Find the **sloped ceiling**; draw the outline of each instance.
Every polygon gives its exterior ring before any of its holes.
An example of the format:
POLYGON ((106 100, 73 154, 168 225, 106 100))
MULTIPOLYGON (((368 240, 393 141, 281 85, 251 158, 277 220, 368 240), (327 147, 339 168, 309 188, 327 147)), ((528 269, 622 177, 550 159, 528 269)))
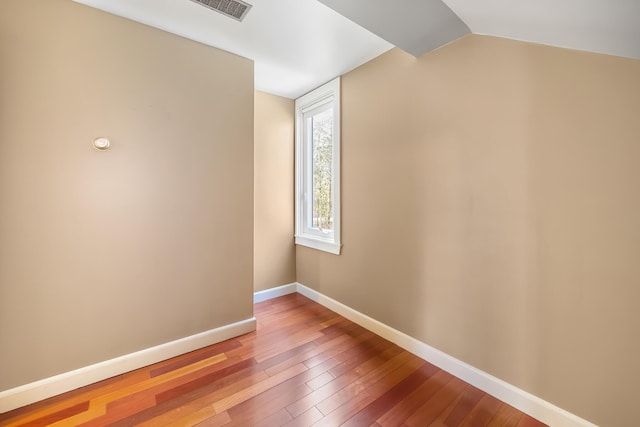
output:
POLYGON ((318 0, 409 53, 418 56, 452 41, 469 32, 489 35, 567 48, 640 59, 640 0, 409 0, 388 1, 384 0, 318 0))
POLYGON ((291 98, 296 98, 327 81, 352 69, 396 46, 416 57, 446 44, 470 32, 599 53, 640 59, 640 0, 348 0, 245 0, 254 5, 242 24, 187 0, 73 0, 96 8, 250 58, 255 61, 255 87, 260 90, 291 98))
POLYGON ((457 0, 443 0, 468 26, 473 33, 490 35, 560 47, 625 57, 640 59, 640 0, 457 0))
POLYGON ((440 0, 405 0, 399 1, 377 0, 318 0, 341 14, 400 48, 416 57, 457 39, 471 32, 468 26, 444 3, 440 0))

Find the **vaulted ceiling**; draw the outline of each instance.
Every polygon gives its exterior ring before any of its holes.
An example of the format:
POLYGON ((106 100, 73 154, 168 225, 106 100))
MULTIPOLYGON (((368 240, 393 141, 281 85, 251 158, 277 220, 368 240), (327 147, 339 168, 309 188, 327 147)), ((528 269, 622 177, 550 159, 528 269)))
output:
POLYGON ((253 5, 243 22, 239 22, 204 7, 191 0, 73 0, 81 3, 255 60, 255 89, 291 98, 296 98, 321 84, 362 64, 396 46, 417 57, 455 40, 469 33, 484 34, 573 49, 640 59, 640 0, 340 0, 244 0, 253 5))

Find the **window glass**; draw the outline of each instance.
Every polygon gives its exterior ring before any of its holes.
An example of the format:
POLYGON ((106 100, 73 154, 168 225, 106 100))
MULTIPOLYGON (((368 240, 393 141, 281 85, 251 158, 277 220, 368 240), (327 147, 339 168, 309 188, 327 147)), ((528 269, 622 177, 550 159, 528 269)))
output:
POLYGON ((322 230, 333 230, 333 203, 332 199, 333 147, 332 129, 333 127, 333 108, 330 108, 310 118, 312 125, 312 160, 313 164, 312 185, 313 196, 312 205, 312 227, 322 230))
POLYGON ((340 222, 340 82, 338 78, 296 100, 296 183, 295 204, 296 210, 295 243, 339 255, 341 248, 340 233, 341 229, 340 222))

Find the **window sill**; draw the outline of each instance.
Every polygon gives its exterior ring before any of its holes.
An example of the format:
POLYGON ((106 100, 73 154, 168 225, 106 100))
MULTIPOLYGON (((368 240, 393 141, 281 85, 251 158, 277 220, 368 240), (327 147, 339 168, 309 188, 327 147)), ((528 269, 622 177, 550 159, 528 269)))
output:
POLYGON ((340 255, 341 247, 342 245, 339 243, 321 240, 303 236, 295 236, 295 244, 331 253, 336 255, 340 255))

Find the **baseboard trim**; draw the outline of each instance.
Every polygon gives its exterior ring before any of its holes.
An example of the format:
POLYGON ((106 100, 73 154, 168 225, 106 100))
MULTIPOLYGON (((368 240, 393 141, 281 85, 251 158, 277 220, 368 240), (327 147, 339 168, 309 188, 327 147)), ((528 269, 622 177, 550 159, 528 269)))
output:
POLYGON ((5 412, 75 389, 164 360, 256 330, 256 319, 252 317, 248 319, 213 329, 173 341, 91 365, 41 380, 0 392, 0 414, 5 412))
POLYGON ((297 292, 297 283, 292 283, 257 292, 254 293, 254 304, 281 296, 297 292))
POLYGON ((396 344, 423 359, 527 414, 551 426, 578 427, 597 427, 596 425, 491 375, 378 321, 304 285, 296 283, 297 292, 341 315, 359 325, 396 344))

